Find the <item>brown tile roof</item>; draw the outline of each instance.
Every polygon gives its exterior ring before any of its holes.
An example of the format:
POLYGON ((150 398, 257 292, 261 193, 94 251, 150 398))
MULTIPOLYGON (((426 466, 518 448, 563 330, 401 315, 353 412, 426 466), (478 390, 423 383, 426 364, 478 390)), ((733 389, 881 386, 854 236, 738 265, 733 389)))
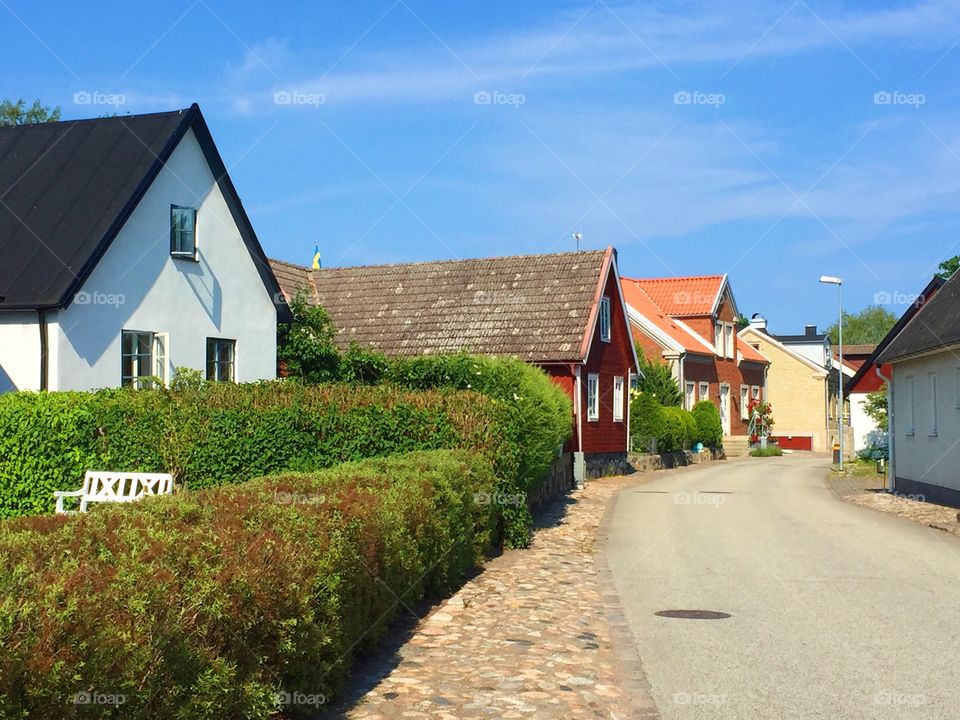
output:
MULTIPOLYGON (((871 355, 877 347, 877 344, 873 344, 844 344, 843 350, 846 361, 850 356, 863 355, 871 355)), ((834 358, 839 359, 839 348, 835 347, 833 351, 834 358)))
POLYGON ((725 275, 709 276, 656 278, 636 279, 632 280, 641 288, 666 315, 677 317, 703 316, 712 314, 718 297, 724 286, 725 275))
POLYGON ((344 349, 353 343, 392 355, 433 354, 463 350, 479 354, 514 356, 532 362, 581 361, 584 337, 612 249, 596 251, 311 270, 279 261, 270 261, 283 290, 289 294, 301 289, 308 291, 311 300, 325 307, 338 331, 337 342, 344 349))

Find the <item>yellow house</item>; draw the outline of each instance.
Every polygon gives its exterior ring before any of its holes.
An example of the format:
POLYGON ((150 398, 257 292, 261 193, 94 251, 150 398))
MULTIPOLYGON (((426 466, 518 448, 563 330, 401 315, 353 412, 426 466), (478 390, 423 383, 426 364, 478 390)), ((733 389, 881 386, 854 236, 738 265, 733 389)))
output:
MULTIPOLYGON (((770 361, 767 376, 765 400, 771 404, 774 426, 771 432, 783 448, 828 452, 837 438, 836 405, 838 381, 836 367, 831 370, 794 350, 767 333, 764 323, 754 323, 740 331, 741 338, 770 361)), ((852 433, 847 427, 845 434, 846 448, 853 450, 852 433)), ((845 410, 845 421, 849 414, 845 410)))

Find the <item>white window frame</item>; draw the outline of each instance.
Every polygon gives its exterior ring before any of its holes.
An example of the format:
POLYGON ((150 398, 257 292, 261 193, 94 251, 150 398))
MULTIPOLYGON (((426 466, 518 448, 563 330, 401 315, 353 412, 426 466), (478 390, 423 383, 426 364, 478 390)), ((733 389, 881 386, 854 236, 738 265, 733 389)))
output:
POLYGON ((931 437, 938 437, 938 379, 936 373, 928 373, 930 391, 931 409, 931 429, 927 436, 931 437))
POLYGON ((196 260, 198 244, 197 238, 198 212, 196 207, 171 204, 170 209, 170 254, 173 258, 196 260), (181 231, 175 227, 173 218, 176 211, 190 211, 192 214, 193 226, 190 230, 192 242, 192 247, 188 250, 180 249, 180 245, 179 240, 181 231))
POLYGON ((760 386, 754 385, 751 388, 751 396, 753 400, 760 401, 761 399, 761 390, 760 386))
POLYGON ((709 382, 698 382, 698 401, 706 400, 710 400, 709 386, 709 382))
POLYGON ((613 381, 613 422, 623 422, 624 418, 624 378, 621 376, 614 376, 613 381))
POLYGON ((685 381, 685 392, 684 396, 685 406, 687 410, 692 410, 692 409, 696 402, 696 383, 692 381, 685 381))
POLYGON ((722 357, 724 354, 722 345, 724 336, 723 329, 723 324, 720 322, 715 322, 714 327, 714 335, 715 353, 722 357))
POLYGON ((588 373, 587 380, 587 421, 599 421, 599 395, 600 391, 599 380, 599 374, 595 373, 588 373))
POLYGON ((150 386, 150 381, 146 378, 159 377, 166 387, 169 383, 169 334, 148 331, 122 329, 121 334, 121 386, 139 389, 150 386), (124 347, 125 336, 139 336, 148 338, 149 353, 126 353, 124 347), (140 359, 134 361, 136 366, 133 375, 124 375, 125 360, 127 357, 140 359), (142 365, 146 365, 149 373, 145 375, 141 374, 142 365))
POLYGON ((734 328, 733 323, 725 323, 724 328, 724 335, 725 357, 730 359, 734 359, 735 353, 734 328))
POLYGON ((207 381, 214 382, 226 382, 235 383, 237 375, 236 371, 237 361, 237 341, 231 338, 209 337, 206 338, 205 357, 205 367, 204 372, 207 381), (219 377, 219 371, 223 364, 221 357, 222 347, 230 347, 231 355, 228 365, 230 373, 230 378, 219 377), (211 378, 211 370, 209 353, 212 342, 214 350, 214 376, 211 378))
POLYGON ((170 361, 169 333, 155 333, 152 344, 154 357, 153 359, 155 370, 154 374, 162 380, 165 387, 169 387, 170 375, 169 371, 170 361))
POLYGON ((909 376, 906 381, 908 399, 907 416, 907 423, 906 436, 915 436, 915 377, 909 376))
POLYGON ((600 340, 604 342, 611 342, 611 309, 610 298, 607 296, 603 296, 600 301, 599 324, 600 340))
POLYGON ((741 419, 748 419, 749 415, 750 393, 750 386, 741 383, 740 388, 740 413, 741 419))

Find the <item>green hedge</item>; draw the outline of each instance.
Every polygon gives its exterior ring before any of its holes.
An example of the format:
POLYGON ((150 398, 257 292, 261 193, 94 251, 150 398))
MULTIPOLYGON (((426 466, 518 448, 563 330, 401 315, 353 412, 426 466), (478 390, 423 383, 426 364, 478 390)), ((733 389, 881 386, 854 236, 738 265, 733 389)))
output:
POLYGON ((694 405, 692 412, 697 428, 698 440, 708 447, 721 447, 723 434, 722 422, 717 408, 710 400, 702 400, 694 405))
POLYGON ((86 515, 26 518, 0 523, 0 717, 77 718, 107 715, 135 719, 266 718, 278 710, 293 716, 312 716, 341 687, 353 656, 376 642, 391 619, 426 596, 458 587, 489 546, 495 518, 489 498, 496 497, 496 479, 488 459, 463 451, 432 451, 345 464, 319 473, 268 477, 241 484, 148 499, 129 506, 101 506, 86 515), (124 701, 118 707, 84 704, 85 694, 124 701))
POLYGON ((663 407, 652 393, 638 392, 632 395, 630 407, 630 426, 635 448, 640 449, 646 448, 649 438, 656 438, 658 452, 676 452, 691 448, 701 437, 697 421, 692 413, 682 408, 670 406, 663 407))

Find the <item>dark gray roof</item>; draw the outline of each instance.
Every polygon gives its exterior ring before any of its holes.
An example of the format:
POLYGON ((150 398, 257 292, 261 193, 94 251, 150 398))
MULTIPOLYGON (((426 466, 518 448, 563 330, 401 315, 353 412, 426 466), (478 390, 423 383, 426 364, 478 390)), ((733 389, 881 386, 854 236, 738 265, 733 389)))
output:
POLYGON ((891 362, 922 353, 960 344, 960 273, 956 273, 926 302, 920 308, 879 355, 878 362, 891 362))
MULTIPOLYGON (((170 112, 68 121, 0 128, 0 310, 66 307, 143 196, 187 130, 193 130, 267 288, 275 294, 279 289, 197 105, 170 112)), ((278 308, 282 317, 286 317, 286 307, 278 308)))
POLYGON ((779 335, 769 334, 775 339, 783 344, 821 343, 828 338, 828 334, 804 335, 779 335))
POLYGON ((391 355, 411 355, 465 351, 481 354, 511 356, 534 362, 581 361, 582 345, 612 250, 594 251, 313 270, 271 259, 274 271, 289 298, 300 292, 326 309, 338 331, 336 342, 344 349, 353 343, 391 355))

